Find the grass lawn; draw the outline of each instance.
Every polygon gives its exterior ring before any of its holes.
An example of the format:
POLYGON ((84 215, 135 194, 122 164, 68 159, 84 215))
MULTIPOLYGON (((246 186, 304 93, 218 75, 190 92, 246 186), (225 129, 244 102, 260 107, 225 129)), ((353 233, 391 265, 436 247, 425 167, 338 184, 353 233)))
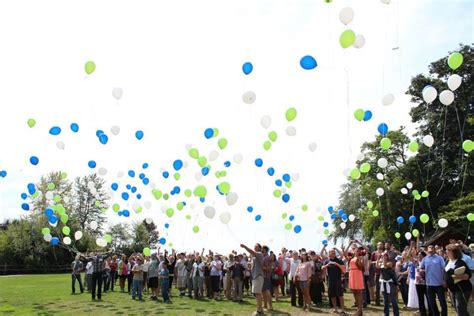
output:
MULTIPOLYGON (((148 293, 144 293, 145 302, 133 301, 127 293, 111 292, 103 294, 102 301, 92 301, 90 293, 71 295, 71 279, 69 274, 55 274, 53 275, 33 275, 0 277, 0 314, 27 315, 132 315, 154 314, 175 315, 251 315, 255 310, 255 300, 250 296, 245 298, 245 303, 241 304, 227 301, 201 300, 193 300, 186 297, 177 297, 175 288, 173 291, 172 304, 164 304, 160 301, 150 301, 148 293)), ((331 310, 326 306, 312 309, 311 313, 304 312, 300 309, 290 306, 289 299, 285 297, 282 301, 274 303, 274 310, 273 315, 297 315, 312 314, 317 315, 330 314, 331 310)), ((383 315, 383 308, 372 306, 365 310, 367 315, 383 315)), ((352 306, 353 299, 351 294, 345 293, 345 306, 352 306)), ((414 312, 403 312, 402 315, 414 315, 414 312)), ((356 309, 350 309, 353 313, 356 309)), ((76 283, 76 292, 78 288, 76 283)))

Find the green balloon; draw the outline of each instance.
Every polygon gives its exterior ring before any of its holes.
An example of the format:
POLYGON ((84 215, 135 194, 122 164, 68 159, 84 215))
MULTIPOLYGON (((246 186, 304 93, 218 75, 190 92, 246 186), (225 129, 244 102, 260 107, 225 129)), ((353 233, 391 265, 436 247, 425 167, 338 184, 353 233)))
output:
POLYGON ((398 240, 401 236, 402 235, 398 232, 397 233, 396 231, 395 236, 398 240))
POLYGON ((184 192, 185 196, 187 197, 191 197, 192 193, 193 192, 189 189, 186 189, 184 192))
POLYGON ((419 195, 419 191, 415 189, 415 190, 412 191, 412 193, 413 197, 417 197, 415 196, 419 195))
POLYGON ((286 219, 287 215, 287 213, 282 213, 282 219, 286 219))
POLYGON ((297 110, 296 109, 292 107, 293 108, 289 108, 286 112, 285 116, 286 116, 287 121, 292 121, 296 118, 297 114, 297 110))
POLYGON ((186 217, 187 220, 190 220, 191 219, 191 215, 187 214, 186 217))
POLYGON ((31 119, 28 119, 27 123, 30 128, 33 128, 36 124, 36 123, 35 119, 29 118, 31 119))
POLYGON ((354 116, 358 121, 362 121, 365 115, 365 111, 364 110, 359 108, 360 109, 358 109, 354 112, 354 116))
POLYGON ((421 199, 421 195, 416 195, 415 198, 416 200, 420 200, 421 199))
POLYGON ((62 229, 63 234, 68 235, 70 234, 70 228, 68 226, 64 226, 62 229))
POLYGON ((202 169, 207 163, 207 158, 204 156, 202 156, 198 158, 198 164, 202 169))
POLYGON ((354 32, 351 30, 345 30, 340 36, 340 44, 343 48, 347 48, 353 45, 354 42, 356 37, 354 32))
POLYGON ((98 209, 99 207, 100 209, 101 205, 100 201, 95 201, 95 205, 98 209))
POLYGON ((31 197, 34 199, 36 199, 39 195, 39 191, 36 191, 31 197))
POLYGON ((68 215, 66 214, 64 214, 60 216, 60 219, 63 224, 66 224, 68 221, 68 215))
POLYGON ((419 235, 419 230, 417 229, 413 229, 412 234, 415 238, 416 237, 419 235))
POLYGON ((351 171, 350 175, 353 180, 355 180, 359 179, 361 175, 360 171, 356 168, 355 168, 351 171))
POLYGON ((391 140, 389 138, 385 137, 381 139, 380 144, 381 148, 384 150, 388 150, 391 146, 391 140))
POLYGON ((143 254, 146 256, 150 256, 151 254, 151 249, 149 247, 145 247, 143 250, 143 254))
POLYGON ((163 195, 161 191, 157 189, 154 189, 153 188, 152 193, 156 200, 159 200, 162 196, 163 195))
POLYGON ((166 215, 171 218, 174 214, 174 209, 172 208, 168 208, 166 211, 166 215))
POLYGON ((231 187, 229 183, 227 182, 221 182, 218 186, 220 192, 222 192, 224 194, 228 194, 230 191, 231 187))
POLYGON ((425 192, 424 190, 421 195, 424 199, 425 198, 429 197, 429 192, 425 190, 425 192))
POLYGON ((91 74, 95 71, 96 67, 95 63, 93 61, 90 61, 86 62, 85 66, 85 70, 87 74, 91 74))
POLYGON ((373 217, 377 217, 379 215, 379 211, 377 210, 376 210, 372 211, 372 213, 373 217))
POLYGON ((463 55, 458 52, 453 52, 448 58, 448 66, 453 70, 455 70, 461 66, 463 62, 463 55))
POLYGON ((467 218, 469 222, 474 221, 474 213, 468 213, 467 218))
POLYGON ((371 167, 369 163, 363 163, 360 168, 360 172, 363 173, 368 173, 370 171, 371 167))
POLYGON ((112 241, 112 236, 109 234, 105 234, 103 238, 108 242, 106 243, 111 243, 112 241))
POLYGON ((180 173, 176 172, 175 174, 174 172, 174 178, 177 182, 180 178, 180 173))
POLYGON ((169 195, 170 194, 167 193, 163 194, 163 198, 164 200, 168 200, 169 199, 169 195))
POLYGON ((58 214, 63 215, 61 214, 65 214, 66 210, 62 204, 58 204, 56 205, 56 209, 58 213, 58 214))
POLYGON ((277 139, 277 133, 275 131, 271 131, 270 133, 269 131, 268 138, 273 142, 275 142, 277 139))
POLYGON ((207 194, 207 190, 205 186, 201 185, 199 185, 195 188, 194 193, 194 195, 201 198, 205 198, 207 194))
POLYGON ((180 212, 184 207, 184 203, 182 202, 178 202, 177 204, 177 208, 180 212))
POLYGON ((200 229, 199 230, 199 226, 195 225, 193 228, 193 232, 196 233, 198 233, 200 229))
POLYGON ((220 139, 219 139, 218 143, 218 147, 222 150, 226 148, 228 143, 227 139, 226 138, 222 138, 220 139))
POLYGON ((474 142, 471 140, 465 140, 462 145, 462 149, 463 148, 465 152, 470 153, 474 148, 474 142))
POLYGON ((417 142, 415 141, 413 141, 409 143, 408 147, 411 152, 416 153, 418 150, 419 146, 417 142))
POLYGON ((67 178, 68 176, 69 175, 65 172, 61 172, 61 179, 63 179, 63 180, 67 178))
POLYGON ((286 225, 284 226, 286 230, 291 230, 292 228, 292 224, 290 223, 286 223, 288 224, 284 224, 286 225))
POLYGON ((429 217, 428 215, 424 213, 425 214, 421 214, 420 217, 420 221, 424 224, 425 224, 429 221, 429 217))
POLYGON ((188 153, 190 157, 194 159, 198 159, 199 157, 199 151, 195 148, 191 148, 188 153))
POLYGON ((285 185, 287 188, 291 188, 292 184, 292 182, 290 181, 286 182, 285 181, 285 185))
POLYGON ((113 211, 118 212, 120 209, 120 205, 116 203, 112 206, 113 211))
POLYGON ((48 227, 44 227, 43 229, 42 227, 42 233, 43 235, 47 235, 50 234, 50 229, 48 227))
POLYGON ((373 208, 373 202, 372 201, 368 201, 367 203, 367 207, 370 209, 373 208))
POLYGON ((307 211, 308 210, 308 206, 307 205, 303 205, 302 208, 303 211, 307 211))
POLYGON ((324 221, 324 216, 323 215, 319 215, 318 220, 320 221, 324 221))
POLYGON ((217 137, 219 134, 219 130, 217 128, 213 128, 213 137, 217 137))
POLYGON ((57 203, 59 203, 61 200, 61 196, 57 195, 56 194, 53 198, 53 201, 57 203))
POLYGON ((273 192, 274 197, 278 198, 281 197, 282 192, 280 191, 282 190, 277 189, 276 188, 273 192))
POLYGON ((49 183, 47 186, 48 190, 51 191, 55 189, 55 184, 53 183, 49 183))
POLYGON ((327 235, 325 236, 329 235, 329 229, 324 229, 323 233, 325 234, 323 235, 327 235))
POLYGON ((270 141, 266 141, 263 143, 263 147, 265 151, 266 150, 267 151, 271 149, 272 143, 270 141))

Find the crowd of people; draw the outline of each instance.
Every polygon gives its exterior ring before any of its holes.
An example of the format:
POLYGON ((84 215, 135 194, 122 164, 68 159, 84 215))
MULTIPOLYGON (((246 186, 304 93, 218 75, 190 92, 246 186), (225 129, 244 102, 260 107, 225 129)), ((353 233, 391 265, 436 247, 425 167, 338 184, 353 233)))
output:
POLYGON ((171 289, 174 284, 180 296, 187 296, 192 299, 225 299, 243 303, 245 291, 247 297, 252 294, 256 298, 257 316, 274 309, 272 303, 288 295, 292 306, 299 307, 306 311, 310 310, 312 305, 320 306, 323 302, 323 297, 327 297, 333 313, 346 314, 347 309, 344 305, 344 292, 350 290, 354 296, 356 315, 362 315, 365 308, 371 304, 379 306, 383 303, 385 315, 399 315, 400 308, 398 304, 400 296, 406 310, 419 311, 420 315, 448 316, 448 300, 459 316, 473 315, 474 297, 472 290, 474 266, 474 243, 468 247, 460 241, 451 240, 445 248, 432 245, 424 247, 414 240, 400 252, 389 242, 379 242, 373 252, 359 241, 353 240, 343 249, 324 247, 318 254, 314 251, 282 249, 278 254, 270 250, 268 246, 255 244, 253 248, 243 245, 240 253, 234 250, 226 256, 207 251, 187 253, 158 251, 147 258, 138 253, 128 256, 104 255, 98 254, 86 258, 78 255, 72 264, 72 293, 75 293, 75 282, 79 282, 80 292, 84 291, 81 279, 81 271, 86 271, 85 285, 93 300, 102 298, 102 292, 113 291, 118 281, 120 292, 130 293, 132 300, 144 300, 143 291, 149 292, 151 301, 161 298, 164 303, 171 303, 171 289))

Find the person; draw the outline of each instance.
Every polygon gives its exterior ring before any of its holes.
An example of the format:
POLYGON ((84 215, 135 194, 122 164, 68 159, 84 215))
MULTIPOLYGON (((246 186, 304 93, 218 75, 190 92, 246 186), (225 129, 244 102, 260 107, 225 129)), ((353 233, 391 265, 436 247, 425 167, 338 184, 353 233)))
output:
POLYGON ((203 296, 204 273, 204 265, 206 265, 202 262, 202 258, 201 256, 197 256, 196 260, 193 264, 193 268, 191 274, 193 282, 194 296, 195 299, 198 299, 203 296))
POLYGON ((345 272, 345 267, 344 263, 340 259, 336 257, 336 249, 330 249, 328 256, 329 256, 322 267, 322 271, 327 271, 328 279, 328 297, 331 301, 333 308, 334 313, 345 313, 344 308, 344 303, 342 283, 342 277, 345 272), (339 312, 338 310, 338 302, 339 300, 341 311, 339 312))
POLYGON ((136 262, 135 256, 133 255, 132 254, 129 258, 127 266, 127 277, 128 293, 131 294, 132 287, 133 281, 133 272, 131 271, 136 262))
POLYGON ((159 272, 158 269, 159 264, 156 253, 152 253, 151 260, 148 267, 147 279, 148 281, 148 288, 150 289, 151 293, 151 300, 157 300, 158 277, 159 272))
POLYGON ((286 256, 287 250, 286 248, 282 248, 280 255, 278 257, 278 262, 279 268, 283 273, 283 279, 280 284, 280 286, 281 296, 284 297, 286 293, 286 286, 285 286, 287 282, 288 274, 289 269, 288 260, 286 256))
POLYGON ((91 292, 92 286, 93 265, 93 260, 94 259, 90 258, 87 263, 86 266, 86 274, 85 278, 86 287, 88 292, 91 292))
POLYGON ((230 269, 230 271, 234 287, 233 296, 233 300, 237 302, 243 302, 243 286, 244 272, 246 268, 242 265, 243 256, 239 254, 235 263, 230 269))
POLYGON ((187 284, 186 279, 186 271, 185 258, 185 254, 181 252, 178 256, 178 260, 176 261, 175 272, 176 270, 177 282, 177 287, 180 293, 180 297, 185 295, 186 285, 187 284))
POLYGON ((186 275, 186 285, 188 292, 188 297, 192 299, 193 291, 193 280, 192 273, 194 261, 195 261, 194 254, 188 254, 186 261, 185 259, 186 275))
POLYGON ((412 256, 410 252, 408 262, 408 275, 407 279, 408 285, 408 298, 407 307, 410 308, 415 309, 419 309, 418 297, 416 287, 416 271, 417 263, 416 265, 417 260, 416 256, 412 256))
POLYGON ((72 271, 71 277, 72 279, 72 293, 70 294, 75 294, 75 285, 77 279, 80 288, 80 292, 83 293, 84 292, 81 277, 81 272, 83 269, 83 265, 81 261, 80 260, 80 254, 77 254, 74 261, 73 261, 71 265, 72 271))
POLYGON ((425 251, 419 250, 417 254, 416 268, 415 273, 415 283, 417 296, 418 306, 419 311, 421 316, 427 316, 427 312, 425 302, 427 299, 426 287, 425 276, 424 271, 420 267, 421 262, 426 255, 425 251))
POLYGON ((117 256, 114 255, 112 258, 111 262, 109 263, 110 271, 110 279, 109 277, 110 282, 110 286, 111 291, 114 291, 114 288, 117 276, 117 270, 118 266, 117 261, 117 256))
POLYGON ((298 294, 298 305, 299 307, 303 307, 303 295, 301 289, 298 284, 295 277, 296 277, 296 271, 298 267, 301 262, 299 258, 298 254, 295 250, 293 253, 292 251, 292 257, 290 260, 290 270, 289 274, 290 286, 290 297, 291 305, 296 307, 296 294, 298 294))
POLYGON ((105 261, 102 255, 98 254, 94 257, 93 262, 92 287, 91 293, 92 297, 92 301, 96 299, 96 288, 97 290, 97 297, 100 302, 101 298, 102 290, 103 273, 105 269, 105 261))
POLYGON ((409 271, 408 270, 408 264, 406 260, 405 254, 402 254, 402 256, 397 256, 397 260, 395 270, 398 279, 398 283, 399 291, 401 294, 404 305, 406 307, 408 303, 408 292, 407 279, 409 271))
MULTIPOLYGON (((277 256, 273 253, 270 254, 270 259, 272 266, 273 270, 272 271, 272 280, 273 292, 275 297, 275 301, 279 301, 279 293, 281 285, 284 281, 283 276, 283 271, 279 262, 276 257, 277 256)), ((282 294, 283 296, 283 291, 282 294)))
POLYGON ((269 311, 273 311, 272 300, 272 296, 271 291, 273 290, 272 281, 272 276, 273 268, 269 252, 269 247, 264 245, 262 246, 263 262, 263 268, 262 266, 264 280, 262 289, 263 301, 264 308, 269 311))
POLYGON ((232 283, 231 270, 233 267, 235 263, 234 258, 234 254, 230 253, 228 257, 228 260, 225 261, 224 266, 224 273, 225 271, 224 282, 225 294, 227 299, 230 300, 232 299, 232 283))
POLYGON ((119 284, 120 286, 121 292, 126 292, 124 291, 125 287, 125 282, 128 278, 128 260, 126 256, 124 254, 119 264, 119 274, 120 280, 119 284))
POLYGON ((208 299, 212 298, 213 293, 212 292, 210 270, 211 271, 210 265, 212 261, 212 259, 208 256, 207 258, 206 256, 206 261, 204 265, 204 279, 206 291, 206 295, 208 299))
POLYGON ((170 287, 169 283, 170 281, 168 259, 166 255, 166 251, 165 250, 165 255, 162 261, 160 262, 159 267, 159 276, 161 284, 161 289, 163 302, 168 304, 171 303, 169 295, 169 291, 170 287))
POLYGON ((393 310, 393 316, 399 316, 399 312, 396 294, 395 290, 398 283, 398 279, 394 270, 393 269, 393 264, 388 255, 384 256, 383 264, 380 266, 381 274, 380 280, 381 286, 381 290, 383 294, 384 302, 384 315, 389 316, 391 303, 393 310))
POLYGON ((211 286, 214 300, 219 300, 220 298, 220 282, 222 266, 223 266, 218 255, 214 255, 214 259, 211 263, 210 268, 211 286))
POLYGON ((102 280, 103 278, 103 293, 106 293, 109 289, 109 283, 110 279, 109 278, 110 272, 110 268, 109 263, 111 259, 110 257, 107 257, 105 261, 105 267, 103 273, 102 280))
POLYGON ((472 285, 469 280, 472 274, 467 264, 462 259, 462 251, 456 244, 449 244, 446 249, 449 260, 445 268, 446 276, 446 283, 453 299, 453 303, 458 316, 468 316, 470 315, 467 309, 469 304, 472 290, 472 285))
POLYGON ((447 316, 447 306, 446 299, 444 295, 444 273, 445 263, 442 257, 436 254, 435 246, 429 245, 427 249, 429 254, 425 257, 423 259, 420 266, 421 270, 425 273, 425 280, 427 287, 428 306, 429 308, 430 314, 436 316, 440 315, 438 307, 436 303, 436 296, 437 296, 441 306, 441 316, 447 316))
POLYGON ((262 247, 259 243, 255 244, 255 245, 253 250, 243 244, 239 245, 243 248, 252 256, 252 266, 251 270, 252 282, 252 291, 255 295, 257 308, 256 315, 263 315, 262 298, 262 291, 264 279, 263 274, 263 260, 262 247))
POLYGON ((384 251, 384 243, 382 242, 378 242, 377 245, 377 250, 373 252, 372 251, 371 260, 371 267, 373 267, 375 278, 374 282, 375 290, 375 292, 373 287, 372 286, 372 291, 374 291, 374 295, 371 296, 376 299, 375 300, 375 305, 380 307, 380 268, 378 268, 378 259, 382 260, 382 255, 384 251))
POLYGON ((303 310, 309 311, 311 302, 311 299, 309 289, 312 273, 312 267, 311 263, 306 252, 300 253, 301 261, 296 270, 295 277, 301 290, 303 294, 304 303, 303 310))
POLYGON ((322 303, 322 299, 324 291, 324 286, 322 272, 323 274, 322 268, 323 264, 321 258, 313 251, 311 252, 312 266, 312 273, 310 285, 310 293, 311 299, 315 305, 319 305, 322 303))
MULTIPOLYGON (((356 254, 353 258, 347 257, 347 260, 349 260, 349 288, 352 290, 354 297, 358 315, 362 315, 363 309, 363 302, 364 280, 363 275, 364 263, 365 249, 361 246, 356 250, 356 254)), ((356 241, 351 241, 350 245, 356 243, 356 241)))
POLYGON ((143 277, 142 288, 142 292, 146 292, 149 290, 147 289, 148 281, 147 283, 148 277, 148 268, 150 263, 150 259, 147 255, 144 259, 143 266, 143 277))
POLYGON ((143 301, 142 294, 143 284, 142 286, 143 280, 143 259, 141 256, 137 256, 136 261, 132 269, 133 277, 133 282, 132 297, 133 301, 138 296, 139 301, 143 301))
POLYGON ((165 262, 167 266, 168 270, 169 280, 168 284, 169 288, 168 294, 171 298, 171 288, 173 283, 174 277, 175 268, 177 259, 176 256, 174 249, 172 249, 172 253, 168 256, 168 253, 166 249, 165 252, 165 262))

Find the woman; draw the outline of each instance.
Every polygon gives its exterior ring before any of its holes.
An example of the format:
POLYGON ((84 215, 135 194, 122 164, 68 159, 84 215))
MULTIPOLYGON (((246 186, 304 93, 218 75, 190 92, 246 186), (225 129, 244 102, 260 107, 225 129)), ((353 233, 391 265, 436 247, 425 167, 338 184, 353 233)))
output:
POLYGON ((407 307, 409 308, 418 309, 419 307, 418 298, 415 281, 416 279, 416 272, 417 260, 416 256, 411 257, 411 255, 410 254, 410 259, 406 261, 408 261, 408 299, 407 307))
MULTIPOLYGON (((400 258, 400 260, 396 263, 396 267, 395 271, 398 279, 399 287, 403 302, 404 302, 404 306, 406 307, 408 303, 408 289, 407 285, 408 269, 408 265, 405 258, 405 253, 403 253, 403 254, 400 258)), ((398 294, 397 297, 398 299, 398 294)))
POLYGON ((214 300, 219 300, 220 298, 220 280, 222 268, 222 263, 219 259, 219 256, 216 255, 211 263, 210 268, 211 286, 214 300))
POLYGON ((311 280, 312 270, 311 264, 308 259, 308 255, 303 251, 300 256, 301 260, 296 270, 295 277, 296 281, 297 281, 299 286, 303 293, 304 303, 303 310, 309 311, 311 300, 309 289, 309 285, 311 280))
POLYGON ((381 292, 383 293, 384 303, 384 315, 389 316, 391 303, 393 310, 393 316, 399 316, 399 311, 396 292, 398 279, 394 270, 393 272, 393 265, 389 258, 387 254, 384 257, 383 265, 380 267, 381 273, 380 280, 381 286, 381 292))
POLYGON ((207 256, 207 259, 205 264, 203 268, 204 270, 204 278, 205 282, 206 294, 207 298, 212 298, 212 292, 211 279, 210 275, 212 258, 209 256, 207 256))
POLYGON ((427 254, 423 251, 418 251, 417 256, 416 266, 415 273, 415 282, 417 298, 419 308, 420 316, 427 316, 426 306, 427 304, 426 285, 425 278, 425 274, 423 270, 419 267, 422 260, 427 254))
POLYGON ((471 276, 471 272, 468 266, 462 259, 462 253, 459 247, 453 244, 447 245, 447 255, 449 260, 445 268, 446 274, 445 279, 449 290, 450 290, 454 305, 458 316, 470 316, 467 308, 470 303, 470 299, 472 290, 472 285, 470 281, 471 276))
POLYGON ((119 265, 120 281, 119 285, 120 285, 121 292, 124 292, 125 284, 125 282, 128 278, 128 261, 125 255, 124 256, 123 254, 122 259, 119 265))
POLYGON ((363 272, 364 268, 364 260, 365 252, 364 247, 359 247, 356 254, 349 262, 349 287, 352 291, 354 296, 355 302, 357 309, 357 315, 363 315, 363 304, 364 282, 363 272))
POLYGON ((272 283, 275 300, 278 301, 279 299, 279 289, 283 281, 283 272, 279 263, 274 253, 270 253, 270 259, 272 266, 272 283))

